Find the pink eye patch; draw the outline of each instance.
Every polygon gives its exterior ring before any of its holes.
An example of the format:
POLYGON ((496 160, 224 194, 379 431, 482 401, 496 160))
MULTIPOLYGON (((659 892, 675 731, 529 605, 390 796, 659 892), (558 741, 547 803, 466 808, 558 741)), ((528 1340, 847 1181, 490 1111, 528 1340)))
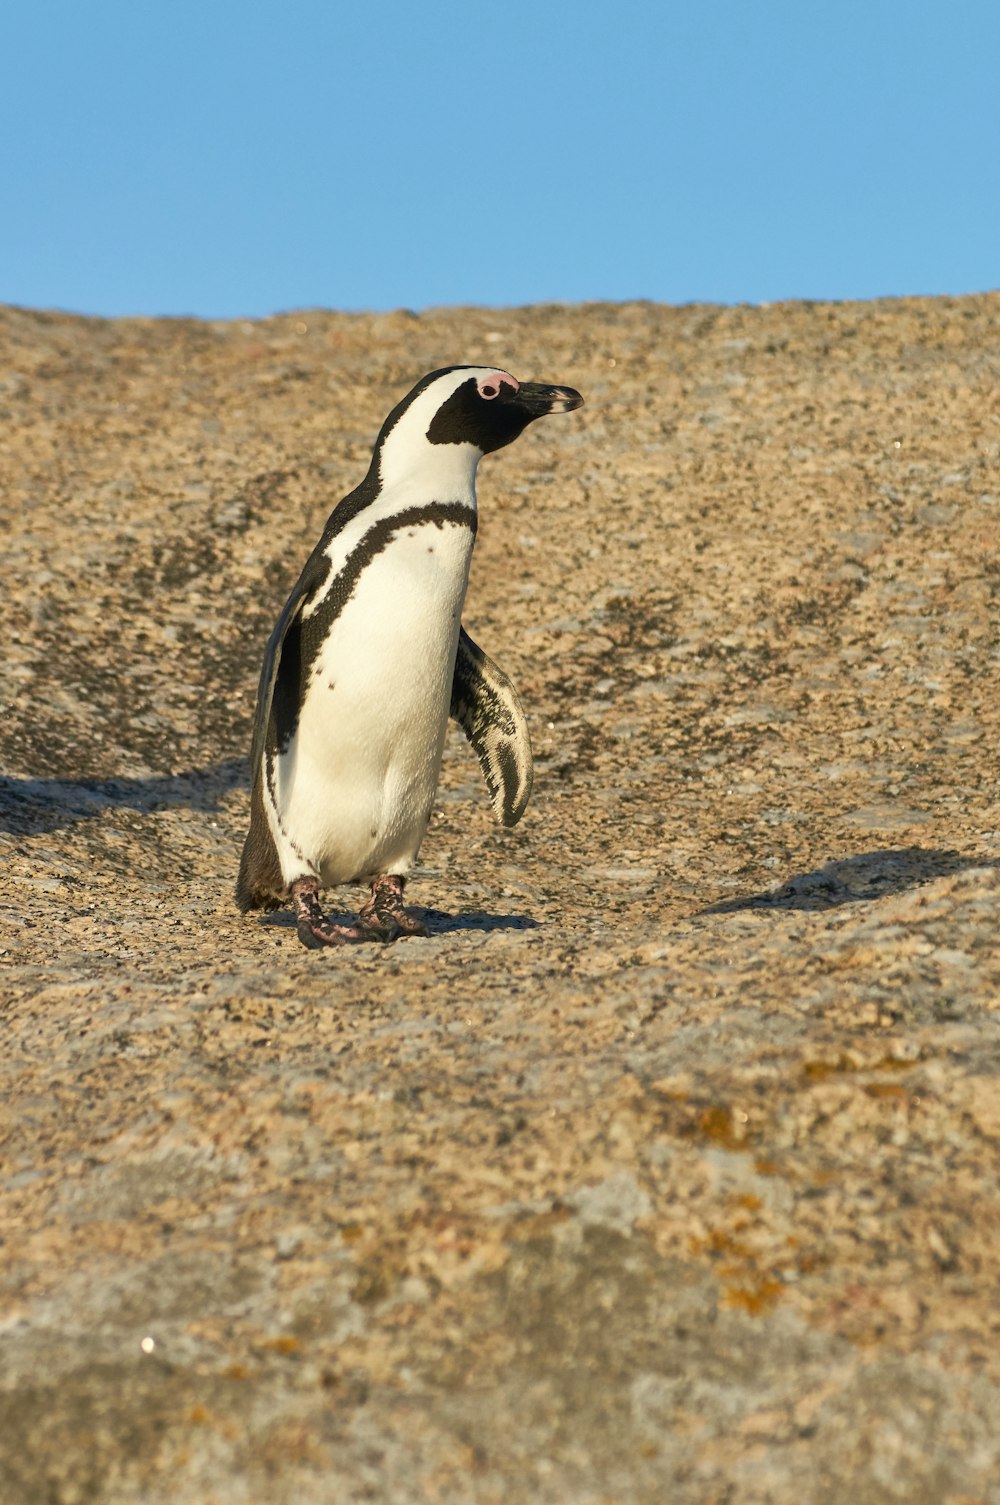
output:
POLYGON ((519 389, 519 383, 506 373, 493 372, 477 382, 477 390, 480 396, 488 401, 500 395, 502 387, 507 384, 515 394, 519 389))

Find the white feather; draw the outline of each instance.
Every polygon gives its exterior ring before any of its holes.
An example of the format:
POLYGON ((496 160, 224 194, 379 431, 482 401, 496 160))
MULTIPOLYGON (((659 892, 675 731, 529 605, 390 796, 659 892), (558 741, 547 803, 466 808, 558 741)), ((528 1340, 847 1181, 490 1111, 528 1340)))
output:
MULTIPOLYGON (((414 861, 428 823, 437 786, 448 718, 460 623, 474 539, 471 527, 455 523, 405 525, 365 567, 314 664, 293 740, 276 760, 264 789, 264 803, 286 885, 309 873, 326 886, 376 874, 405 873, 414 861)), ((472 444, 430 444, 425 434, 440 405, 470 376, 488 380, 502 374, 487 368, 465 369, 442 376, 415 399, 386 439, 380 455, 381 494, 330 541, 328 587, 372 527, 411 508, 437 503, 460 503, 476 514, 475 477, 481 451, 472 444)), ((304 620, 314 613, 326 592, 321 589, 303 609, 304 620)))
POLYGON ((271 823, 286 883, 308 871, 326 886, 378 873, 405 873, 414 861, 427 826, 438 781, 448 715, 461 613, 472 547, 471 529, 462 526, 425 524, 402 532, 366 567, 348 604, 336 621, 315 665, 292 742, 275 764, 274 792, 281 819, 271 823))

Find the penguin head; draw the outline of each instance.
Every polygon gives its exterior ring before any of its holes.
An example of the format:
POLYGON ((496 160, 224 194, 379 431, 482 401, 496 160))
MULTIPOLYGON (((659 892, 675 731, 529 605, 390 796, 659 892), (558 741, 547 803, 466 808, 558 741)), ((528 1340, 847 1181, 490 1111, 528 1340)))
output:
POLYGON ((488 367, 458 366, 435 371, 423 377, 387 418, 376 445, 376 456, 381 456, 383 480, 390 457, 392 470, 408 456, 411 463, 436 456, 442 461, 459 446, 474 466, 480 457, 512 443, 534 419, 552 413, 568 412, 582 405, 584 398, 571 387, 521 382, 505 371, 488 367))
POLYGON ((584 400, 575 389, 534 383, 522 383, 505 371, 480 367, 459 368, 435 374, 431 381, 433 387, 450 388, 427 429, 427 440, 433 444, 472 444, 484 454, 493 452, 512 442, 533 420, 546 414, 569 411, 581 405, 584 400))

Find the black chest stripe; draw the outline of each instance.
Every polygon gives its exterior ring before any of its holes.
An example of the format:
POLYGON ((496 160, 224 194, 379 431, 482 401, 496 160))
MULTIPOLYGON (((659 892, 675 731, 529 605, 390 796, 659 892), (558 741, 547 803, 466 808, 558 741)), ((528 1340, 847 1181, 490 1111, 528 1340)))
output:
POLYGON ((273 695, 271 714, 266 741, 267 751, 280 753, 286 750, 295 732, 308 678, 333 624, 349 602, 366 567, 390 544, 397 533, 405 529, 430 523, 441 529, 447 526, 465 526, 475 535, 477 522, 476 511, 464 503, 433 503, 409 508, 378 521, 364 534, 334 577, 321 588, 322 594, 316 609, 306 619, 300 612, 289 626, 281 646, 281 660, 273 695))

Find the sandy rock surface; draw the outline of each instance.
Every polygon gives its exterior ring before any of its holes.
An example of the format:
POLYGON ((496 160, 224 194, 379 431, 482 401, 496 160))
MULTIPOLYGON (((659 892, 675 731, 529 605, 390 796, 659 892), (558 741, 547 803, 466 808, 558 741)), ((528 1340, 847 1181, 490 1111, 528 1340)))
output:
POLYGON ((1000 1501, 1000 1001, 997 591, 1000 584, 1000 294, 974 298, 728 309, 635 305, 358 316, 308 312, 252 323, 114 321, 0 311, 0 487, 5 637, 0 794, 0 1497, 6 1505, 321 1505, 353 1501, 717 1505, 986 1505, 1000 1501), (480 468, 480 530, 464 621, 520 688, 537 754, 533 804, 513 833, 494 828, 475 759, 456 729, 411 899, 428 907, 429 938, 318 954, 300 948, 288 914, 241 920, 230 897, 247 816, 246 755, 262 644, 331 507, 362 476, 381 418, 422 372, 461 360, 579 386, 585 408, 541 423, 480 468))

